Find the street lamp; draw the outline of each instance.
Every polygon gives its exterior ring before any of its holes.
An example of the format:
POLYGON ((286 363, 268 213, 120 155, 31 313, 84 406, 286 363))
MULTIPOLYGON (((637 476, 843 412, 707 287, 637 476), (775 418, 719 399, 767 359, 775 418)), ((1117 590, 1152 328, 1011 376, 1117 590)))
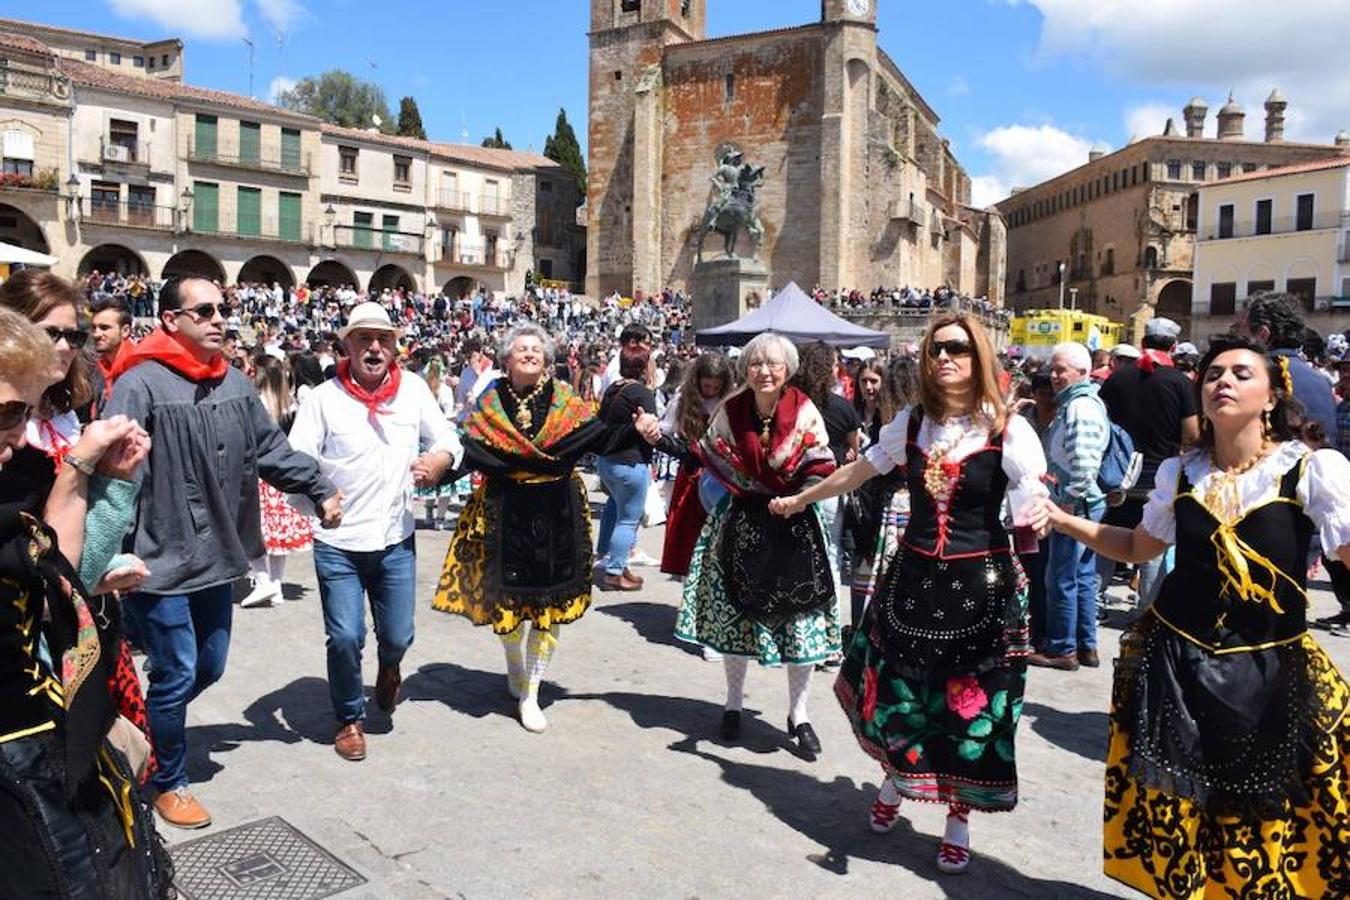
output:
POLYGON ((1071 301, 1071 310, 1076 312, 1076 299, 1079 289, 1075 287, 1069 289, 1071 301))
POLYGON ((1064 262, 1058 263, 1059 285, 1059 296, 1058 307, 1061 311, 1064 305, 1065 277, 1066 266, 1064 262))
POLYGON ((180 225, 180 231, 188 231, 188 216, 191 209, 193 198, 193 193, 190 186, 186 186, 181 194, 180 211, 181 216, 180 225))
POLYGON ((330 246, 336 247, 337 243, 336 239, 335 226, 337 215, 337 211, 330 201, 323 213, 329 234, 330 246))
POLYGON ((81 182, 76 174, 72 172, 67 181, 66 186, 68 190, 67 200, 68 206, 68 216, 72 219, 78 219, 79 213, 79 190, 81 182))

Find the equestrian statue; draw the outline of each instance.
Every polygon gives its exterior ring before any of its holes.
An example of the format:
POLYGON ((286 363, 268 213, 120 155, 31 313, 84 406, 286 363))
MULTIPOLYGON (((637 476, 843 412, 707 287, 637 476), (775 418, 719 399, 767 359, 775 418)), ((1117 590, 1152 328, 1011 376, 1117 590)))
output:
POLYGON ((764 181, 764 166, 753 166, 744 162, 744 154, 732 145, 722 145, 716 153, 716 168, 712 177, 712 193, 699 228, 696 245, 696 262, 702 262, 703 244, 709 232, 715 232, 723 236, 726 258, 737 259, 735 251, 740 230, 744 228, 754 243, 752 258, 756 258, 764 233, 756 208, 756 190, 764 181))

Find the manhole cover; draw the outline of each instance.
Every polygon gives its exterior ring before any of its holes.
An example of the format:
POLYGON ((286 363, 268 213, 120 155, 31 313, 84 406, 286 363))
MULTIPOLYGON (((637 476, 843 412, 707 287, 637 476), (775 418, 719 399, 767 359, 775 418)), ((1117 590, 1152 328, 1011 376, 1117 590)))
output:
POLYGON ((271 817, 171 847, 170 851, 176 867, 176 883, 184 900, 320 900, 365 883, 365 879, 279 817, 271 817))

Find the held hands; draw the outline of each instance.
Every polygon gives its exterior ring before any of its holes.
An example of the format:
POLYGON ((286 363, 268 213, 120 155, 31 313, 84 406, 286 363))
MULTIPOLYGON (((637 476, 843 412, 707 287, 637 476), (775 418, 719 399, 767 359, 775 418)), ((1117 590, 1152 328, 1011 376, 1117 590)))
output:
POLYGON ((111 446, 105 453, 97 465, 97 471, 104 476, 128 481, 132 479, 142 462, 146 459, 151 448, 151 439, 148 433, 133 421, 133 429, 121 440, 111 446))
POLYGON ((415 486, 419 488, 431 488, 437 486, 453 461, 451 454, 447 451, 436 452, 423 454, 414 461, 411 468, 415 486))
POLYGON ((342 517, 342 507, 343 495, 340 490, 324 501, 319 508, 319 516, 323 529, 334 529, 341 525, 342 517))
POLYGON ((802 512, 806 505, 801 499, 800 494, 791 496, 774 498, 769 501, 769 509, 771 513, 783 517, 789 517, 802 512))
POLYGON ((81 460, 92 465, 98 465, 114 446, 126 440, 135 433, 140 432, 148 443, 148 436, 135 421, 124 415, 119 415, 89 423, 84 429, 79 440, 70 452, 81 460))
POLYGON ((95 596, 111 593, 123 593, 138 590, 150 573, 144 562, 138 558, 133 557, 128 564, 106 572, 92 592, 95 596))
POLYGON ((659 442, 661 436, 659 420, 654 415, 647 413, 639 406, 633 416, 633 422, 636 429, 646 442, 653 445, 659 442))

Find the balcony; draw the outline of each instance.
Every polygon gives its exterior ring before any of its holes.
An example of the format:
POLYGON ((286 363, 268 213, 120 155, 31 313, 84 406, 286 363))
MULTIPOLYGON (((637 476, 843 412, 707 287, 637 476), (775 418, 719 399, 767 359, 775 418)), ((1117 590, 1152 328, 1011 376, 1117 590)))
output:
POLYGON ((452 246, 445 249, 445 255, 441 262, 445 264, 473 268, 505 270, 510 267, 508 256, 501 248, 500 244, 479 241, 459 240, 452 246))
POLYGON ((65 77, 53 72, 18 68, 0 62, 0 95, 7 98, 31 100, 67 105, 70 97, 70 83, 65 77))
POLYGON ((80 217, 86 225, 141 228, 168 231, 176 230, 180 214, 176 208, 133 202, 106 200, 98 198, 80 197, 80 217))
POLYGON ((511 216, 509 200, 496 196, 482 194, 479 198, 478 211, 479 215, 500 218, 510 218, 511 216))
POLYGON ((100 139, 99 161, 106 166, 124 167, 128 169, 146 169, 150 168, 151 150, 150 143, 127 137, 113 137, 104 135, 100 139))
POLYGON ((190 215, 192 233, 230 238, 298 243, 304 242, 305 227, 299 219, 234 213, 219 213, 213 220, 196 209, 190 215))
POLYGON ((470 193, 443 189, 436 199, 436 208, 446 210, 464 212, 470 212, 472 196, 470 193))
POLYGON ((335 225, 333 229, 337 246, 347 248, 419 256, 423 255, 424 237, 420 234, 397 231, 387 231, 371 226, 335 225))
POLYGON ((921 226, 926 220, 924 208, 919 202, 911 199, 904 199, 900 200, 892 200, 888 206, 888 218, 893 221, 904 221, 921 226))
POLYGON ((311 174, 310 155, 278 145, 265 143, 255 148, 228 147, 222 144, 214 146, 198 146, 195 135, 189 135, 187 156, 189 160, 213 165, 307 177, 311 174))
POLYGON ((1271 220, 1269 230, 1258 233, 1255 219, 1232 222, 1231 233, 1221 232, 1219 223, 1208 223, 1198 239, 1208 241, 1290 234, 1340 227, 1343 217, 1341 211, 1322 212, 1313 216, 1309 227, 1299 228, 1297 218, 1292 216, 1276 217, 1271 220))

